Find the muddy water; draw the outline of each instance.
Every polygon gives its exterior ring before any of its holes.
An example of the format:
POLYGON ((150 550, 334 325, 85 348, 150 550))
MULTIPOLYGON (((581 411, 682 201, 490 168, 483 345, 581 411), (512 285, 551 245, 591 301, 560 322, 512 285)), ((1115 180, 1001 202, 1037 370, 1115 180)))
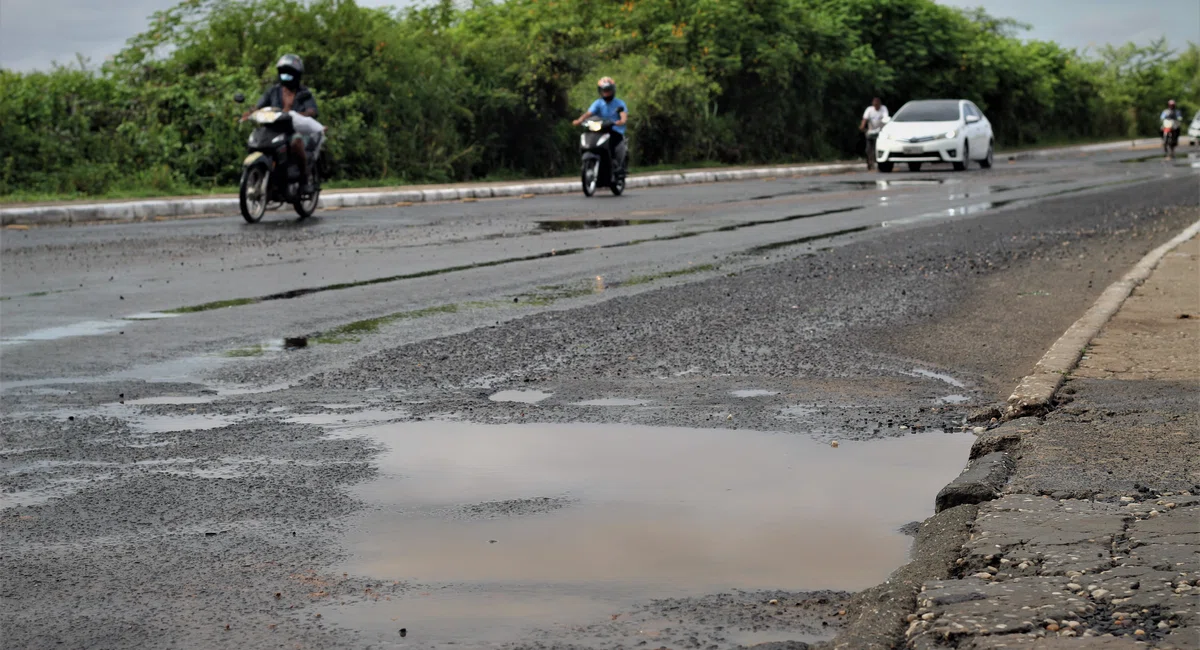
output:
POLYGON ((903 524, 932 515, 933 495, 961 470, 973 437, 936 433, 831 447, 801 436, 750 431, 577 424, 487 425, 459 422, 416 422, 370 427, 359 431, 387 448, 380 458, 380 478, 356 488, 356 496, 371 504, 351 522, 345 541, 350 558, 336 571, 424 585, 421 594, 326 610, 332 621, 393 636, 399 620, 428 644, 491 642, 517 638, 525 631, 605 618, 617 608, 652 598, 708 594, 733 589, 861 589, 878 582, 905 560, 911 540, 896 530, 903 524), (546 496, 563 507, 522 507, 545 502, 546 496))

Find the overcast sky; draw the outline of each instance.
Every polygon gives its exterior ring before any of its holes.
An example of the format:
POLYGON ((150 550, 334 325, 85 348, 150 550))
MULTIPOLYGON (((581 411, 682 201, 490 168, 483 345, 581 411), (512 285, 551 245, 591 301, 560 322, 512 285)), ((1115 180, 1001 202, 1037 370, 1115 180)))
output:
MULTIPOLYGON (((143 30, 150 15, 155 11, 173 6, 177 0, 0 0, 0 67, 21 70, 47 68, 52 62, 71 63, 78 52, 98 64, 121 48, 126 39, 143 30)), ((994 15, 1012 17, 1035 26, 1025 37, 1051 40, 1080 49, 1108 43, 1123 43, 1131 40, 1143 43, 1165 35, 1175 47, 1191 42, 1200 42, 1200 0, 968 0, 937 0, 943 4, 962 7, 983 6, 994 15)), ((359 0, 360 4, 368 6, 407 5, 415 0, 359 0)))

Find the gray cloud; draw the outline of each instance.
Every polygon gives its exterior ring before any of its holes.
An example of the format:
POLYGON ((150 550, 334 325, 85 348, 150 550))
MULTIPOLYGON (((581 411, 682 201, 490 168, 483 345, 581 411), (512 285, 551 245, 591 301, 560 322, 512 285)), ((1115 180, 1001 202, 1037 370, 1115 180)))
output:
MULTIPOLYGON (((48 68, 52 63, 72 64, 78 53, 98 65, 121 49, 129 38, 145 30, 153 12, 174 7, 179 0, 0 0, 0 67, 23 71, 48 68)), ((358 0, 361 6, 403 6, 411 4, 413 0, 358 0)))
POLYGON ((1021 35, 1025 38, 1055 41, 1065 46, 1080 49, 1093 49, 1105 44, 1122 44, 1131 41, 1144 45, 1157 38, 1166 37, 1170 45, 1177 48, 1185 47, 1188 42, 1200 43, 1200 3, 1196 0, 1157 0, 1150 2, 1135 0, 937 0, 941 4, 959 7, 984 7, 991 15, 1014 18, 1034 27, 1021 35))

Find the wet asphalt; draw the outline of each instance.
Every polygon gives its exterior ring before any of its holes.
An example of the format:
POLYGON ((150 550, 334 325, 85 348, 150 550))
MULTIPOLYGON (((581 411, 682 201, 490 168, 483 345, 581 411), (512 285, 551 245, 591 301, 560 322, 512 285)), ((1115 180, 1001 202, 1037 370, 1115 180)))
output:
MULTIPOLYGON (((354 553, 348 534, 374 506, 359 490, 384 478, 379 441, 354 434, 356 424, 449 420, 489 424, 584 423, 769 431, 850 445, 935 431, 959 432, 971 411, 1000 402, 1062 331, 1139 258, 1196 219, 1200 193, 1193 159, 1163 164, 1139 150, 997 164, 992 170, 846 175, 649 189, 618 197, 561 196, 329 211, 301 224, 280 213, 253 227, 234 216, 146 223, 5 230, 0 245, 0 360, 2 513, 6 647, 446 647, 403 620, 372 620, 369 605, 445 593, 443 619, 469 621, 487 585, 424 583, 410 576, 343 572, 354 553), (488 398, 504 390, 543 392, 507 402, 488 398), (285 339, 303 339, 305 348, 285 350, 285 339)), ((457 646, 607 647, 647 642, 672 647, 732 647, 770 641, 817 641, 836 630, 847 583, 762 585, 775 591, 710 589, 642 600, 615 589, 600 611, 583 610, 569 628, 521 612, 508 617, 528 625, 456 639, 457 646)), ((445 518, 545 518, 577 507, 560 493, 522 494, 457 503, 445 518)), ((796 499, 836 499, 850 492, 831 481, 796 499)), ((865 499, 897 488, 864 476, 865 499)), ((740 456, 728 460, 754 474, 755 459, 740 456)))

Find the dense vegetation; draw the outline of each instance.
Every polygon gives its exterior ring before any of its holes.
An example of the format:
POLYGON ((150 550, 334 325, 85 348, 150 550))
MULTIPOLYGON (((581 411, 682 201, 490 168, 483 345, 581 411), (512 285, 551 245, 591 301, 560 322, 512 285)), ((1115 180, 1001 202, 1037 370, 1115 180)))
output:
POLYGON ((1179 98, 1189 116, 1200 104, 1200 48, 1171 53, 1165 46, 1106 48, 1093 57, 1046 42, 1022 42, 1017 23, 916 0, 480 0, 465 9, 448 0, 401 12, 358 7, 352 0, 189 0, 153 16, 148 29, 97 70, 79 65, 26 74, 0 70, 0 195, 101 194, 116 191, 176 192, 235 184, 248 126, 236 125, 235 91, 255 97, 273 76, 272 62, 285 51, 302 54, 330 134, 334 170, 338 179, 437 181, 493 176, 570 174, 578 163, 570 121, 594 96, 595 78, 614 75, 630 111, 636 165, 807 160, 846 156, 861 148, 857 120, 872 95, 881 95, 894 110, 911 98, 962 96, 974 100, 990 115, 1001 146, 1154 133, 1158 112, 1169 96, 1179 98))

